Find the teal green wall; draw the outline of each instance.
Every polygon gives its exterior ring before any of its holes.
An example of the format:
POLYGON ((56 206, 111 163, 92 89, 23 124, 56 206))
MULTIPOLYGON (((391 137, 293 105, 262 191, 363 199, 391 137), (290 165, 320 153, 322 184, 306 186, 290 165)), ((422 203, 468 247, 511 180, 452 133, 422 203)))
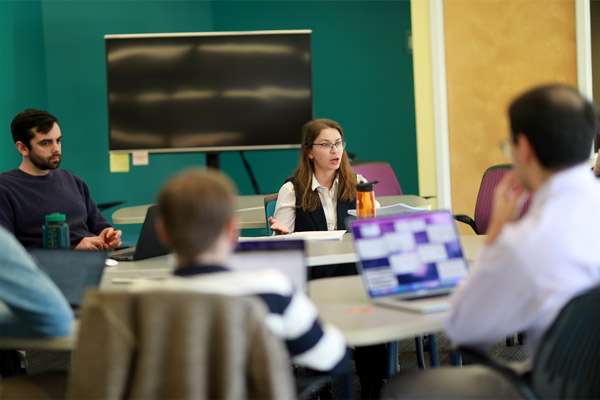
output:
POLYGON ((33 108, 47 109, 46 60, 43 39, 43 20, 40 1, 22 2, 0 1, 0 133, 0 171, 14 168, 19 165, 21 158, 14 146, 10 132, 10 124, 13 117, 27 106, 33 108))
MULTIPOLYGON (((63 134, 63 167, 72 170, 87 182, 96 201, 102 202, 125 199, 128 206, 152 202, 160 185, 174 172, 190 165, 205 165, 204 154, 150 154, 150 166, 132 167, 131 173, 109 173, 106 85, 103 34, 278 29, 312 29, 315 115, 339 120, 349 142, 347 150, 358 154, 360 160, 383 159, 391 163, 406 193, 418 193, 412 59, 405 42, 410 28, 410 3, 406 1, 59 1, 1 1, 0 5, 0 124, 3 133, 0 138, 0 171, 15 168, 20 160, 10 137, 10 121, 15 114, 29 107, 46 109, 58 117, 63 134)), ((274 192, 292 172, 297 162, 297 150, 246 152, 263 192, 274 192)), ((253 190, 238 153, 223 153, 220 166, 237 182, 241 194, 252 194, 253 190)))

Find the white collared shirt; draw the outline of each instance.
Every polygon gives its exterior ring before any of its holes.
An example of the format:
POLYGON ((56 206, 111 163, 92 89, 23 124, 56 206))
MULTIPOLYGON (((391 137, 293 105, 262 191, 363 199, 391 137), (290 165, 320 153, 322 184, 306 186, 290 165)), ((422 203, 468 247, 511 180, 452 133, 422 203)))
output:
POLYGON ((480 346, 485 346, 501 340, 508 335, 523 331, 527 332, 527 346, 532 360, 544 334, 567 302, 578 293, 600 283, 600 255, 597 232, 600 227, 600 182, 595 178, 587 165, 580 165, 557 173, 537 191, 528 212, 523 219, 505 225, 492 245, 485 246, 479 255, 472 272, 459 286, 453 295, 451 310, 445 326, 449 338, 456 343, 480 346))
MULTIPOLYGON (((290 230, 290 232, 294 232, 295 228, 296 204, 296 197, 293 182, 286 182, 281 188, 278 195, 275 212, 273 217, 287 226, 290 230)), ((325 214, 328 230, 337 230, 337 203, 339 180, 338 176, 335 178, 331 190, 320 185, 313 173, 311 189, 317 192, 325 214)), ((366 179, 361 175, 357 175, 357 183, 366 182, 366 179)))

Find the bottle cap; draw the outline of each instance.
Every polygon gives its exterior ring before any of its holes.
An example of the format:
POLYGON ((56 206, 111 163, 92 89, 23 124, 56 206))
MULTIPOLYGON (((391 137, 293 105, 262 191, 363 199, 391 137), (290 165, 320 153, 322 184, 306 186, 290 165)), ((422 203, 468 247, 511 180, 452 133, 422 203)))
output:
POLYGON ((357 191, 361 192, 372 191, 374 190, 374 185, 380 182, 380 180, 376 179, 378 180, 371 181, 369 182, 359 183, 356 185, 357 191))
POLYGON ((48 222, 62 222, 66 220, 66 218, 65 214, 55 213, 44 216, 46 217, 45 218, 45 221, 48 222))

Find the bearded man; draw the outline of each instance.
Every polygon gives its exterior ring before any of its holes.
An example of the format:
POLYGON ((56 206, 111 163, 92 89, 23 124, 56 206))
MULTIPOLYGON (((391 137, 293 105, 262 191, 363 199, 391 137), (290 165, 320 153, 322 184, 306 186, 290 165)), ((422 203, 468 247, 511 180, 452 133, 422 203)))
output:
POLYGON ((121 245, 121 231, 114 230, 97 208, 84 181, 69 171, 59 168, 62 158, 62 135, 57 118, 45 111, 32 109, 27 109, 16 116, 12 121, 11 130, 15 145, 22 157, 22 162, 18 169, 9 170, 0 174, 0 225, 15 235, 25 248, 43 247, 42 227, 45 223, 45 216, 54 213, 65 214, 70 228, 71 247, 78 249, 96 250, 117 248, 121 245))

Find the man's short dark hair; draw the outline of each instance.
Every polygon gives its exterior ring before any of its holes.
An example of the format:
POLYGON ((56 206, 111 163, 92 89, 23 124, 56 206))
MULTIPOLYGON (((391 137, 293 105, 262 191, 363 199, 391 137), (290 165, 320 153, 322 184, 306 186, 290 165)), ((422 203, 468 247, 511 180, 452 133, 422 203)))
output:
POLYGON ((574 88, 565 85, 555 84, 538 87, 526 92, 513 101, 509 109, 512 142, 516 143, 518 134, 524 134, 530 142, 541 165, 545 168, 551 170, 558 170, 578 164, 585 161, 589 158, 593 139, 598 131, 599 123, 597 110, 591 102, 583 98, 574 88))
POLYGON ((30 143, 36 132, 47 133, 53 128, 54 124, 58 122, 57 118, 44 110, 28 109, 15 116, 11 124, 11 130, 13 139, 16 144, 19 141, 23 142, 28 148, 31 148, 30 143))

